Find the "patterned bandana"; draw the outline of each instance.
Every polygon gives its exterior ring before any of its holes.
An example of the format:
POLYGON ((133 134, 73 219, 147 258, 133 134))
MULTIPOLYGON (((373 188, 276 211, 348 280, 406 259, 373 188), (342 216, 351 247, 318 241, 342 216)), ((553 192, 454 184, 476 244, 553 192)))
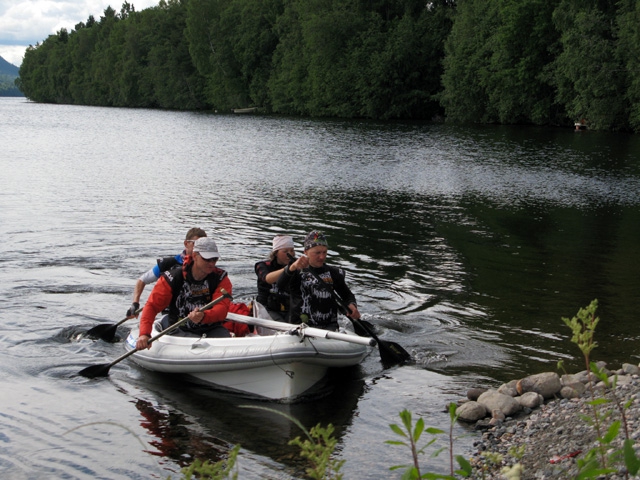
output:
POLYGON ((318 231, 311 231, 307 236, 304 241, 304 249, 305 251, 316 246, 323 246, 328 247, 328 243, 325 236, 322 232, 318 231))

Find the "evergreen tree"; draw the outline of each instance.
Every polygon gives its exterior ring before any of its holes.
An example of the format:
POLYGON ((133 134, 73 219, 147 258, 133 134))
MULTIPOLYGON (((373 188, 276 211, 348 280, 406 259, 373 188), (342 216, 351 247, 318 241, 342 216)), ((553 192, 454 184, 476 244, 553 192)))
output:
POLYGON ((625 99, 628 105, 629 121, 630 127, 636 132, 640 132, 640 3, 636 0, 622 0, 618 3, 619 9, 617 19, 618 40, 617 51, 617 57, 624 70, 626 82, 626 92, 625 99))
POLYGON ((622 129, 627 125, 628 109, 625 100, 625 70, 617 54, 616 23, 616 0, 562 0, 552 17, 560 36, 561 50, 553 63, 551 82, 557 88, 557 99, 564 106, 569 117, 576 120, 585 119, 591 129, 622 129))

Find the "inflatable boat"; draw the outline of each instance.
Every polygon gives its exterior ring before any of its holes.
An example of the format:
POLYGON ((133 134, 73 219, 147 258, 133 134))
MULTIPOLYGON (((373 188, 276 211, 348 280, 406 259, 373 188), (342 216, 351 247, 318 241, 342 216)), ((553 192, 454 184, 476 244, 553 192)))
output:
MULTIPOLYGON (((337 332, 229 313, 227 320, 254 326, 254 333, 241 337, 224 338, 186 337, 166 335, 153 342, 150 349, 136 352, 131 358, 135 363, 148 370, 188 376, 190 380, 229 390, 280 401, 291 401, 312 390, 325 376, 330 368, 343 368, 358 365, 369 353, 376 342, 371 338, 359 336, 346 330, 337 332)), ((134 350, 139 331, 137 327, 132 329, 125 343, 128 351, 134 350)), ((161 322, 155 321, 152 337, 161 333, 161 322)))

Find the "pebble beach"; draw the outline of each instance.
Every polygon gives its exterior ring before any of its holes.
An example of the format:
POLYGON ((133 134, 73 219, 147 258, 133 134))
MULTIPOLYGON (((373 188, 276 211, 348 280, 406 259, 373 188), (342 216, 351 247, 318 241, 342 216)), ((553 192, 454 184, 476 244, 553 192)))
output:
MULTIPOLYGON (((579 474, 578 463, 590 451, 599 446, 597 430, 592 421, 595 416, 591 403, 592 398, 608 400, 597 407, 601 415, 607 412, 611 414, 600 422, 600 436, 604 436, 613 421, 619 420, 621 424, 619 433, 606 448, 607 453, 622 449, 624 438, 633 439, 636 457, 640 457, 640 369, 635 365, 626 364, 618 371, 607 371, 611 382, 615 379, 615 388, 608 388, 592 375, 591 386, 586 379, 584 389, 570 391, 565 389, 565 384, 571 384, 576 378, 589 379, 587 372, 561 378, 562 389, 549 398, 544 399, 539 406, 532 408, 525 407, 505 415, 498 409, 487 408, 488 416, 475 422, 475 428, 483 432, 481 439, 475 442, 471 462, 475 467, 473 479, 573 479, 579 474), (497 457, 487 453, 500 454, 495 463, 487 459, 497 457)), ((640 478, 627 472, 624 462, 620 460, 607 465, 616 469, 616 473, 598 477, 610 479, 640 478)), ((503 385, 500 390, 508 392, 519 382, 514 382, 510 385, 503 385)), ((460 404, 475 402, 475 395, 471 394, 460 404)), ((523 394, 521 390, 513 396, 523 394)))

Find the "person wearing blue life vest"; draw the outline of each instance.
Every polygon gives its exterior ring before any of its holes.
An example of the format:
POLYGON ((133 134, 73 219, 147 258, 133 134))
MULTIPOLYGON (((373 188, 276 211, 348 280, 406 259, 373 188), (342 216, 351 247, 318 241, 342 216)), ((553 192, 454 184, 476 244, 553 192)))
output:
POLYGON ((183 252, 172 257, 166 257, 158 259, 156 265, 139 277, 134 288, 133 301, 126 313, 126 318, 133 318, 140 307, 140 299, 146 285, 156 282, 160 277, 162 273, 168 271, 174 267, 183 264, 185 257, 192 255, 194 243, 198 238, 207 237, 206 233, 202 228, 195 227, 188 230, 184 242, 184 248, 183 252))

